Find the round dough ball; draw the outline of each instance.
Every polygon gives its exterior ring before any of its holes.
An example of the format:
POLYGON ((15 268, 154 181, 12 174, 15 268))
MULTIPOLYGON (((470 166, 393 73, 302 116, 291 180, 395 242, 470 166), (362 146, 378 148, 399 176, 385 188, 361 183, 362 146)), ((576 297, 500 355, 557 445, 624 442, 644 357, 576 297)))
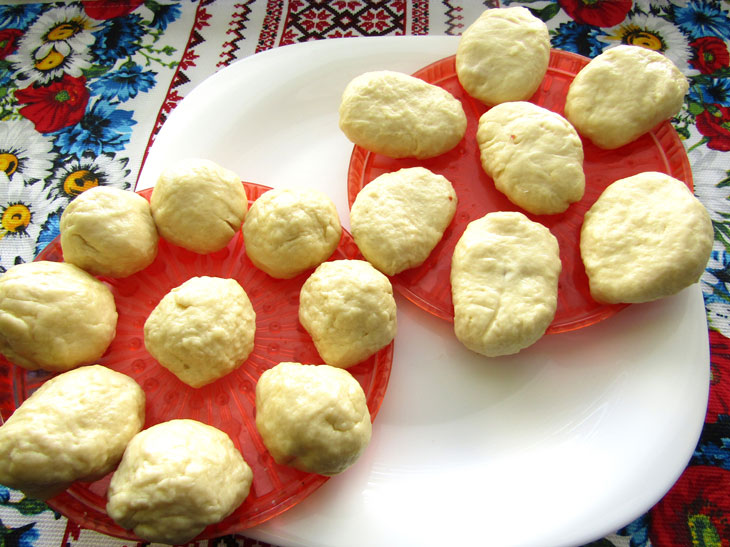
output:
POLYGON ((481 163, 484 170, 494 181, 496 188, 507 196, 511 202, 534 214, 557 214, 565 211, 571 203, 579 201, 583 196, 585 188, 585 177, 583 169, 584 154, 581 140, 574 128, 567 120, 558 114, 528 102, 517 101, 505 103, 495 106, 482 115, 479 121, 477 134, 481 163))
POLYGON ((141 430, 145 417, 145 394, 132 378, 99 365, 92 365, 78 368, 58 375, 46 382, 18 407, 0 429, 0 484, 21 490, 31 498, 47 499, 61 493, 75 481, 94 481, 111 472, 120 460, 127 444, 133 436, 141 430))
POLYGON ((108 287, 85 271, 71 264, 46 261, 39 261, 12 266, 0 279, 0 352, 13 363, 29 370, 41 369, 60 372, 93 362, 104 354, 116 335, 117 313, 114 298, 108 287))
POLYGON ((467 121, 461 102, 444 89, 403 73, 392 71, 376 71, 365 73, 353 79, 344 90, 339 109, 339 127, 350 141, 370 151, 394 158, 412 157, 422 159, 438 156, 454 148, 465 135, 467 121))
POLYGON ((248 206, 246 192, 237 174, 207 159, 187 159, 165 169, 159 177, 153 189, 150 202, 152 213, 160 235, 168 241, 174 244, 200 254, 212 253, 225 247, 241 228, 248 206))
POLYGON ((253 350, 256 325, 256 315, 248 296, 238 282, 233 279, 202 276, 191 278, 165 295, 150 314, 144 325, 144 339, 147 350, 161 365, 169 370, 183 382, 195 388, 199 388, 228 374, 243 364, 253 350))
POLYGON ((238 508, 248 496, 252 480, 252 471, 227 434, 211 426, 190 419, 177 419, 155 425, 139 433, 130 441, 119 466, 112 477, 108 491, 107 514, 123 528, 133 530, 136 535, 148 541, 169 544, 185 544, 202 532, 206 526, 220 522, 238 508))
POLYGON ((366 185, 358 194, 352 206, 350 215, 353 238, 366 259, 382 272, 388 275, 394 275, 406 269, 421 265, 441 239, 456 210, 457 196, 449 180, 422 167, 400 169, 396 172, 383 174, 366 185))
POLYGON ((511 7, 509 8, 489 9, 483 12, 477 20, 464 31, 457 47, 455 62, 456 72, 460 83, 469 94, 487 105, 495 105, 503 102, 527 100, 536 92, 546 73, 550 54, 550 39, 546 23, 534 16, 526 7, 511 7))
POLYGON ((106 186, 98 186, 84 192, 70 203, 60 218, 60 239, 64 260, 93 274, 120 278, 128 276, 144 269, 153 262, 157 254, 159 238, 148 201, 136 193, 106 186))
POLYGON ((660 53, 640 46, 621 45, 607 50, 590 61, 576 76, 570 87, 566 98, 565 115, 581 134, 587 137, 596 145, 605 149, 615 149, 631 142, 663 121, 669 119, 680 111, 689 86, 687 79, 669 59, 660 53))
POLYGON ((288 279, 318 265, 331 256, 340 241, 342 230, 336 207, 330 198, 323 193, 315 190, 283 189, 274 189, 266 192, 253 203, 244 221, 243 232, 246 252, 253 264, 274 278, 288 279))
POLYGON ((365 450, 371 439, 371 419, 364 391, 355 378, 345 370, 325 365, 305 365, 298 363, 284 362, 262 373, 256 387, 256 425, 265 445, 276 462, 308 472, 329 476, 340 473, 353 464, 365 450))
POLYGON ((347 368, 364 360, 389 344, 396 335, 396 307, 391 284, 388 278, 367 262, 360 260, 338 260, 322 263, 304 283, 300 292, 299 320, 311 336, 316 348, 325 363, 336 367, 347 368))
POLYGON ((581 255, 589 280, 591 294, 597 301, 609 303, 637 303, 650 301, 674 294, 699 280, 709 260, 713 245, 714 231, 709 213, 683 182, 660 172, 644 172, 615 182, 608 186, 585 215, 580 238, 581 255))
POLYGON ((452 296, 454 307, 454 327, 457 338, 470 350, 491 357, 513 354, 539 341, 554 318, 557 307, 558 279, 562 268, 557 240, 547 228, 518 212, 493 212, 469 223, 454 250, 451 271, 452 296))

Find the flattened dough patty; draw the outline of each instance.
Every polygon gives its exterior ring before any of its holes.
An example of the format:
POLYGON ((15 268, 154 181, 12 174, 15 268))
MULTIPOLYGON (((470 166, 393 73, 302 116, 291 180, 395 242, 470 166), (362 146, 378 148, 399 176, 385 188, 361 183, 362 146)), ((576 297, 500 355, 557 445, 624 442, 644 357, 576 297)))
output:
POLYGON ((254 349, 256 314, 246 293, 236 280, 203 276, 192 278, 167 293, 150 314, 144 325, 144 339, 147 350, 162 365, 188 385, 197 388, 217 380, 239 367, 254 349))
POLYGON ((307 365, 285 361, 264 372, 258 381, 256 388, 256 425, 269 452, 277 463, 290 466, 301 470, 329 476, 342 472, 358 459, 369 443, 371 436, 371 419, 363 389, 347 370, 325 365, 307 365))
POLYGON ((337 260, 322 263, 304 283, 300 292, 299 320, 311 336, 317 350, 326 364, 343 368, 347 368, 364 360, 389 344, 396 334, 396 307, 391 284, 387 277, 364 260, 337 260))
POLYGON ((358 247, 369 262, 386 275, 394 275, 406 269, 421 265, 441 239, 456 212, 457 196, 450 181, 441 175, 435 174, 423 167, 413 167, 381 175, 366 185, 358 194, 352 206, 350 215, 352 235, 358 247))
POLYGON ((169 242, 200 254, 212 253, 225 247, 241 228, 248 206, 245 190, 237 174, 207 159, 190 158, 179 162, 166 168, 160 175, 152 191, 150 202, 152 213, 160 235, 169 242))
POLYGON ((680 111, 688 86, 688 80, 669 59, 660 53, 640 46, 621 45, 607 50, 590 61, 576 76, 570 87, 566 98, 565 115, 581 134, 591 139, 594 144, 605 149, 614 149, 630 143, 663 121, 669 119, 680 111))
POLYGON ((274 189, 266 192, 253 203, 244 221, 243 232, 246 251, 247 255, 256 266, 274 278, 284 279, 291 278, 311 268, 315 267, 331 256, 339 243, 342 231, 336 207, 328 196, 316 190, 296 189, 274 189))
POLYGON ((683 182, 660 172, 644 172, 615 182, 608 186, 585 215, 580 237, 580 251, 589 279, 591 294, 598 301, 610 303, 635 303, 651 301, 674 294, 696 282, 705 270, 713 245, 714 233, 709 213, 683 182))
POLYGON ((77 266, 95 275, 104 275, 112 277, 125 277, 140 271, 150 265, 157 255, 159 238, 148 200, 136 193, 106 186, 98 186, 84 192, 70 203, 61 216, 60 225, 60 239, 64 260, 77 266))
POLYGON ((394 158, 412 157, 422 159, 438 156, 454 148, 464 136, 466 129, 466 116, 460 101, 444 89, 403 73, 392 71, 373 71, 357 76, 345 87, 339 109, 339 127, 350 141, 370 151, 394 158))
POLYGON ((185 544, 201 533, 206 526, 219 522, 236 510, 249 494, 253 473, 227 434, 211 426, 190 419, 179 419, 157 424, 139 433, 131 440, 119 466, 112 477, 108 492, 107 512, 112 519, 125 529, 131 529, 140 537, 148 541, 169 544, 185 544))
POLYGON ((86 272, 71 264, 46 261, 38 261, 12 266, 0 279, 0 352, 12 362, 30 370, 41 369, 60 372, 93 362, 103 355, 116 334, 117 314, 114 298, 107 286, 86 272))
POLYGON ((519 101, 500 104, 487 111, 479 120, 477 138, 483 170, 494 179, 495 187, 506 195, 513 203, 534 214, 557 214, 565 211, 571 203, 579 201, 583 196, 585 188, 585 177, 583 169, 583 147, 577 132, 567 120, 558 114, 528 102, 519 101))
POLYGON ((119 462, 128 442, 142 428, 145 417, 145 396, 139 385, 130 377, 99 365, 92 365, 78 368, 58 375, 47 381, 25 401, 0 428, 0 484, 24 491, 29 497, 45 499, 55 496, 67 488, 75 481, 94 481, 109 473, 119 462))
POLYGON ((490 357, 513 354, 533 344, 541 338, 552 321, 557 307, 558 278, 561 270, 558 242, 546 227, 530 220, 520 212, 495 212, 470 222, 455 248, 452 261, 451 279, 454 308, 454 327, 457 338, 470 350, 490 357))
POLYGON ((547 70, 550 52, 550 40, 546 24, 523 7, 487 9, 463 33, 458 45, 456 55, 456 71, 460 83, 469 94, 487 105, 495 105, 503 102, 527 100, 535 93, 543 79, 547 70))

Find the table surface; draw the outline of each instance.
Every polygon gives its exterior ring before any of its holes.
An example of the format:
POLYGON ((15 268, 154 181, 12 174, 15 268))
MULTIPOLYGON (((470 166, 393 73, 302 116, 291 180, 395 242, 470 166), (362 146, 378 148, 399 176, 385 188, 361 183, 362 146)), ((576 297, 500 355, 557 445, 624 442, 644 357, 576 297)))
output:
MULTIPOLYGON (((103 0, 59 3, 4 3, 0 8, 0 269, 31 260, 58 235, 59 218, 66 205, 83 191, 98 184, 134 190, 149 147, 172 110, 200 81, 240 59, 274 47, 312 40, 362 36, 459 35, 490 3, 438 0, 320 2, 313 0, 129 0, 112 2, 103 0), (53 39, 52 31, 71 21, 76 32, 53 39)), ((682 139, 692 167, 696 195, 709 210, 715 229, 715 245, 710 262, 700 282, 706 307, 711 355, 711 382, 708 409, 701 437, 688 467, 665 497, 647 513, 595 545, 728 545, 730 538, 730 293, 727 250, 730 243, 730 75, 730 5, 726 2, 703 0, 664 2, 613 0, 534 0, 530 2, 501 2, 502 6, 525 5, 548 24, 553 47, 593 57, 614 44, 630 43, 660 50, 675 62, 690 80, 690 90, 673 125, 682 139)), ((80 545, 123 546, 131 543, 103 536, 75 525, 43 504, 0 486, 0 545, 80 545)), ((266 545, 242 536, 198 542, 194 545, 266 545)), ((9 375, 0 368, 0 380, 9 375)))

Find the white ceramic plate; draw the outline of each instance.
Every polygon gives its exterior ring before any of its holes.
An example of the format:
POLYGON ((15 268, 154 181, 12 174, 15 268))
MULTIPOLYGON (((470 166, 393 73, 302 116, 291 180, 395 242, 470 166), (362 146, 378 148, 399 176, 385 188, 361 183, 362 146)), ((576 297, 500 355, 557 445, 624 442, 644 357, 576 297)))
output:
MULTIPOLYGON (((697 284, 674 297, 646 305, 633 305, 602 323, 573 332, 548 336, 516 356, 490 360, 468 352, 455 340, 451 324, 429 315, 399 296, 398 329, 391 381, 367 452, 350 470, 335 478, 288 512, 246 532, 249 536, 281 545, 438 545, 458 543, 492 545, 572 545, 585 543, 612 532, 649 510, 675 482, 691 457, 704 421, 709 381, 709 348, 704 304, 697 284)), ((344 226, 349 229, 346 176, 352 146, 338 129, 338 107, 342 90, 352 77, 372 69, 393 69, 409 73, 455 52, 457 37, 394 37, 330 40, 283 47, 250 57, 217 73, 191 92, 175 109, 157 137, 144 166, 138 189, 150 187, 165 164, 187 156, 207 157, 235 171, 245 180, 273 187, 308 186, 325 191, 335 201, 344 226)))

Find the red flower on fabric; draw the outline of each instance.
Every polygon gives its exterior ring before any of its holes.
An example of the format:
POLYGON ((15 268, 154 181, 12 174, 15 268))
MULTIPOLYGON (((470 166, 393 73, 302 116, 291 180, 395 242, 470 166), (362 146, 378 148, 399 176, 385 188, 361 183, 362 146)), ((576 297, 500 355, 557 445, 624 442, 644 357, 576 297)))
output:
POLYGON ((8 29, 0 29, 0 59, 4 59, 16 50, 19 37, 24 33, 20 29, 10 28, 8 29))
POLYGON ((691 66, 704 74, 711 74, 719 69, 726 68, 730 65, 730 55, 725 41, 717 37, 711 36, 707 36, 696 39, 689 44, 694 49, 694 53, 693 57, 690 61, 691 66))
POLYGON ((652 544, 664 547, 684 547, 694 545, 707 545, 728 546, 727 540, 730 536, 730 520, 726 519, 730 511, 730 492, 727 487, 730 482, 730 471, 715 466, 690 466, 668 493, 651 511, 649 536, 652 544))
POLYGON ((26 105, 19 110, 20 114, 33 122, 37 130, 42 133, 52 132, 78 123, 84 115, 90 94, 85 85, 86 77, 72 77, 66 74, 62 79, 45 86, 33 86, 15 91, 15 96, 18 102, 26 105))
POLYGON ((566 13, 574 20, 579 23, 600 27, 612 27, 622 22, 625 18, 632 6, 632 0, 558 0, 559 4, 566 13))
POLYGON ((710 329, 709 334, 709 338, 711 353, 711 377, 708 408, 705 422, 714 423, 718 421, 718 415, 730 415, 730 340, 718 332, 710 329))
POLYGON ((730 108, 719 105, 712 105, 712 109, 706 109, 696 117, 696 125, 699 132, 709 139, 707 146, 711 149, 721 151, 730 151, 730 108))
POLYGON ((129 14, 139 6, 144 3, 144 0, 82 0, 85 12, 90 17, 99 20, 105 20, 129 14))

